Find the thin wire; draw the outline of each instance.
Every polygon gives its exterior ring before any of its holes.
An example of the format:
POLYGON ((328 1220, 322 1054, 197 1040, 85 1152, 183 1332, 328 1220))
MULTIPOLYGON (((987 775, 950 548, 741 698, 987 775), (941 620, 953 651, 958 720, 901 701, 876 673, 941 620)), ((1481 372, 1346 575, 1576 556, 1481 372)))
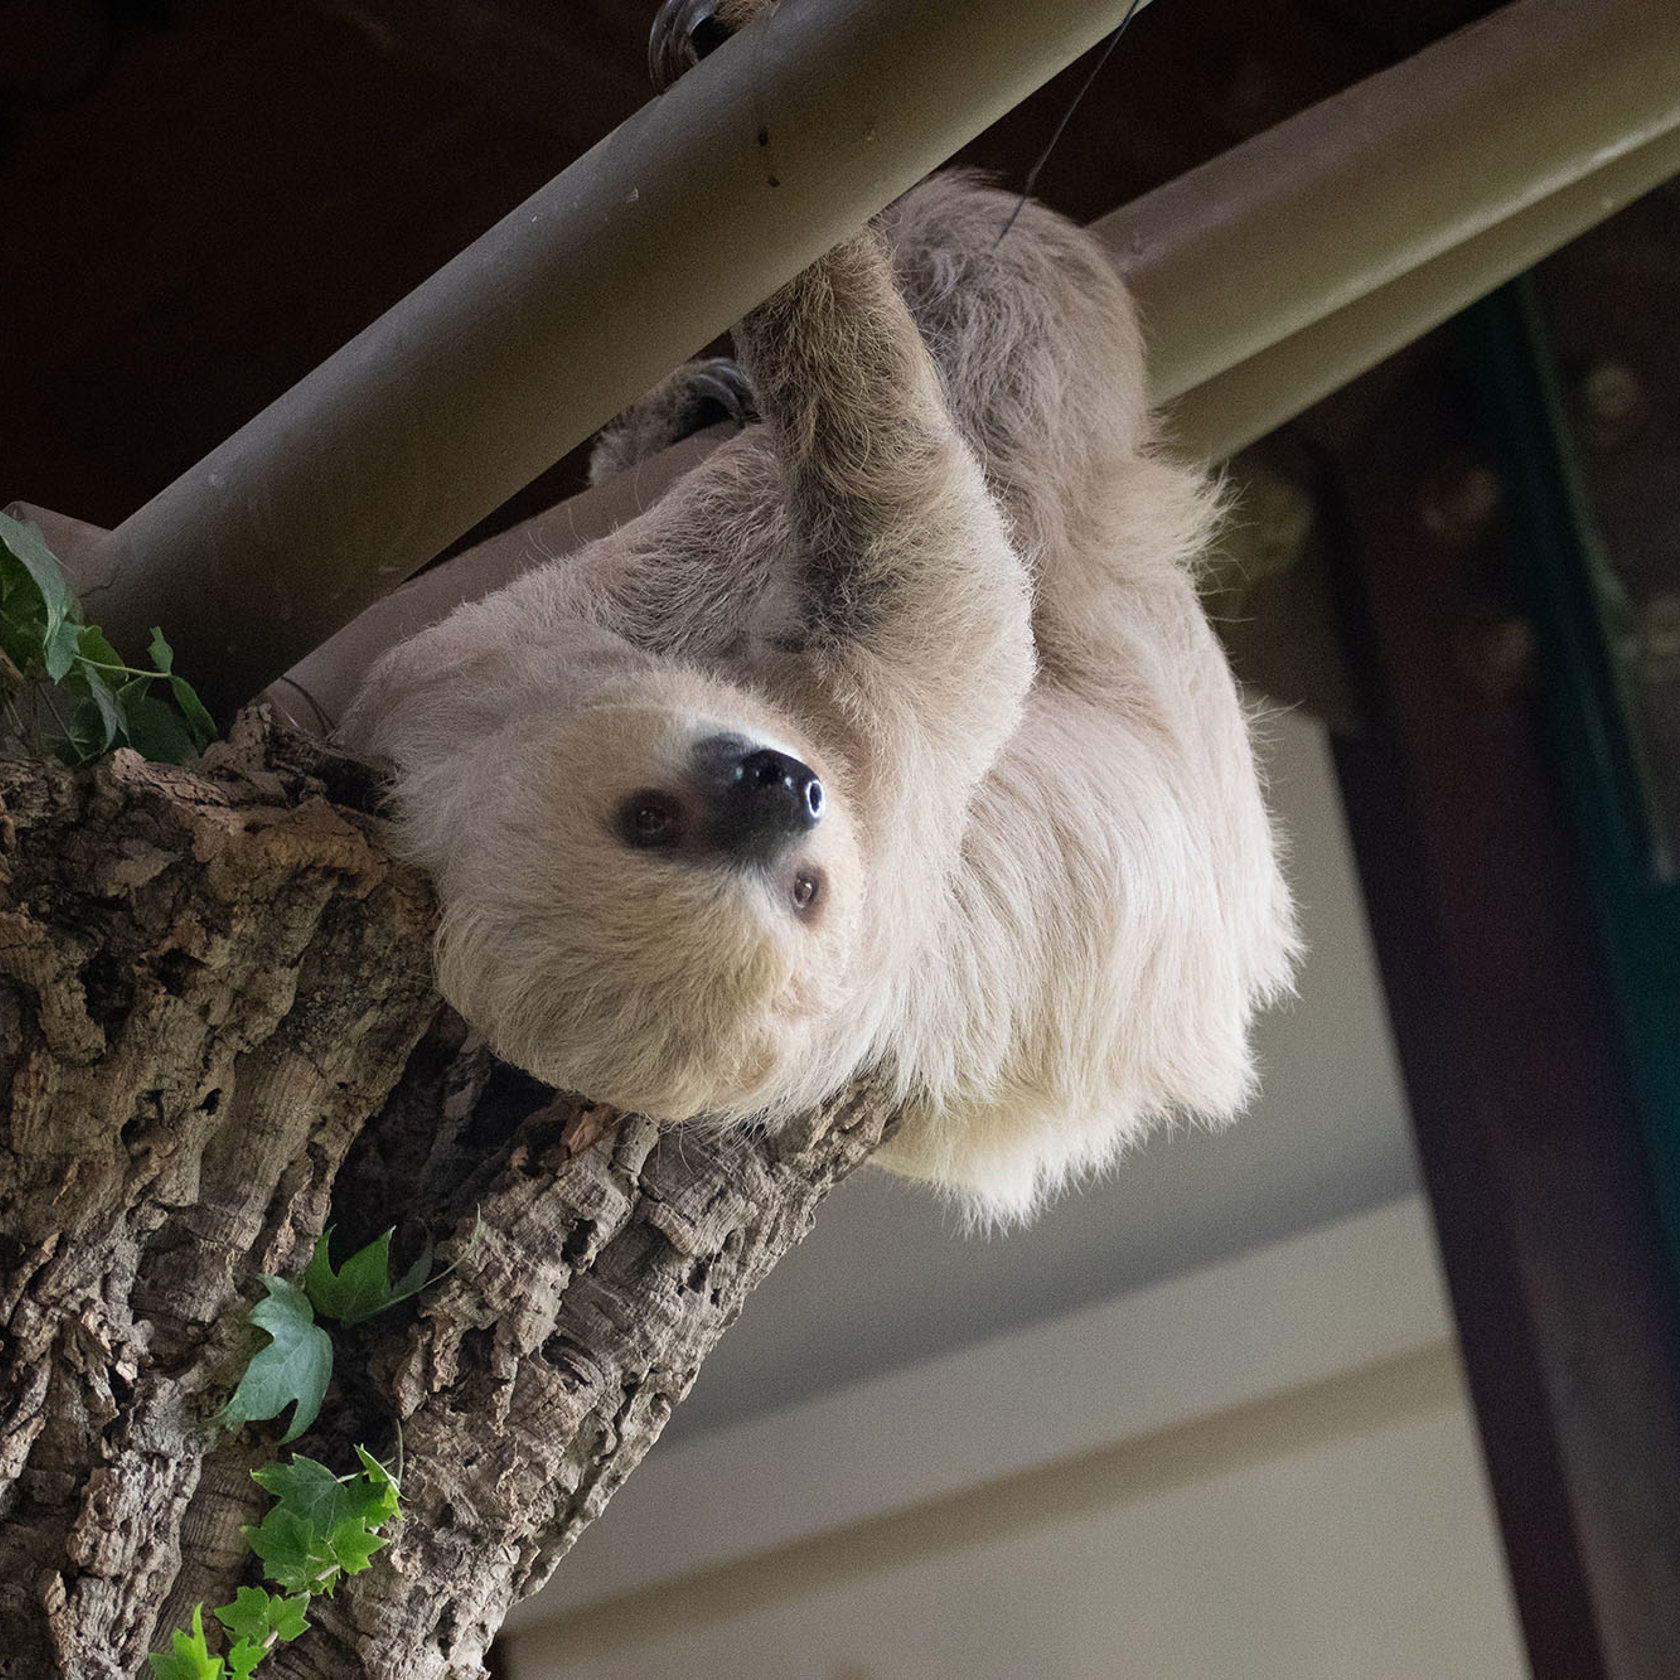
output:
POLYGON ((1096 62, 1061 117, 1050 139, 1028 172, 1019 198, 995 243, 1000 246, 1034 192, 1040 172, 1061 139, 1072 117, 1109 60, 1143 1, 1131 0, 1126 12, 1108 39, 1096 62))

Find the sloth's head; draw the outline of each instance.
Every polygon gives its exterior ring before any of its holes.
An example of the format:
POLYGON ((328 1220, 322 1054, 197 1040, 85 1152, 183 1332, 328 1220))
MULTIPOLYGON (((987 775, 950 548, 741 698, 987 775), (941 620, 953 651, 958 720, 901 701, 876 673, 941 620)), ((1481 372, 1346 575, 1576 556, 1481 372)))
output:
POLYGON ((838 767, 826 766, 781 718, 740 692, 690 678, 676 684, 644 675, 510 728, 442 770, 452 789, 421 770, 399 782, 399 805, 437 810, 440 796, 452 809, 446 825, 408 825, 412 848, 437 876, 444 913, 438 948, 439 988, 506 1058, 551 1083, 666 1120, 704 1112, 746 1113, 800 1095, 852 989, 863 871, 838 767))

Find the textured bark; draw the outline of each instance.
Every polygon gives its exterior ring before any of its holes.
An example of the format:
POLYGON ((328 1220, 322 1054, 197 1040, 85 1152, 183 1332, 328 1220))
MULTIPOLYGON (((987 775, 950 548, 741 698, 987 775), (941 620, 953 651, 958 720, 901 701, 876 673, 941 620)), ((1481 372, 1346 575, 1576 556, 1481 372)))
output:
POLYGON ((496 1063, 430 991, 431 899, 423 882, 384 853, 359 769, 280 732, 259 712, 189 772, 122 755, 79 777, 42 765, 0 767, 0 1355, 0 1677, 96 1680, 144 1671, 144 1652, 256 1574, 238 1530, 267 1503, 247 1471, 273 1454, 274 1425, 224 1432, 209 1421, 257 1340, 244 1321, 261 1271, 295 1275, 329 1219, 355 1244, 396 1222, 399 1249, 432 1236, 459 1268, 415 1302, 338 1336, 337 1373, 319 1424, 297 1448, 344 1468, 356 1442, 403 1462, 403 1519, 375 1567, 312 1608, 312 1630, 266 1659, 264 1676, 479 1676, 483 1650, 512 1601, 535 1588, 647 1449, 748 1291, 807 1229, 825 1191, 880 1141, 886 1105, 861 1088, 770 1137, 696 1128, 670 1134, 543 1088, 496 1063))

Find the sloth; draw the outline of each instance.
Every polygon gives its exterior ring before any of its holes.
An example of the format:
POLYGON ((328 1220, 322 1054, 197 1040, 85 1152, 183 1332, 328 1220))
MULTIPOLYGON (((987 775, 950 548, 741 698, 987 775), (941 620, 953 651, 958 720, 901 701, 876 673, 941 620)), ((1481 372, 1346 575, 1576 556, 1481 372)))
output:
POLYGON ((390 768, 395 844, 432 873, 442 908, 435 957, 440 990, 507 1060, 554 1085, 664 1121, 774 1124, 867 1074, 885 1083, 902 1116, 878 1163, 945 1189, 983 1220, 1010 1220, 1109 1162, 1163 1118, 1232 1116, 1252 1090, 1251 1017, 1289 982, 1297 939, 1244 706, 1196 592, 1219 501, 1206 476, 1162 454, 1147 414, 1141 336, 1129 298, 1097 241, 1043 207, 1014 199, 955 172, 928 179, 754 310, 735 329, 737 358, 682 368, 603 434, 596 468, 624 466, 721 412, 755 417, 634 521, 453 614, 383 657, 345 722, 349 745, 390 768))

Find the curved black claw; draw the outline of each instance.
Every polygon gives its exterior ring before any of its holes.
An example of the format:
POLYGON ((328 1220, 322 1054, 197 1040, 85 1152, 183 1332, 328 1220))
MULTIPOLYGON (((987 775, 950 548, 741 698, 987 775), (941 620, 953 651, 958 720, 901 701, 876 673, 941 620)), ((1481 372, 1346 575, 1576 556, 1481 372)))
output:
POLYGON ((662 93, 683 74, 728 39, 731 31, 716 15, 713 0, 664 0, 655 18, 649 40, 649 73, 656 91, 662 93))
POLYGON ((755 395, 750 378, 737 362, 727 357, 715 357, 697 365, 689 381, 687 409, 685 415, 686 435, 725 421, 743 425, 758 418, 755 395))

